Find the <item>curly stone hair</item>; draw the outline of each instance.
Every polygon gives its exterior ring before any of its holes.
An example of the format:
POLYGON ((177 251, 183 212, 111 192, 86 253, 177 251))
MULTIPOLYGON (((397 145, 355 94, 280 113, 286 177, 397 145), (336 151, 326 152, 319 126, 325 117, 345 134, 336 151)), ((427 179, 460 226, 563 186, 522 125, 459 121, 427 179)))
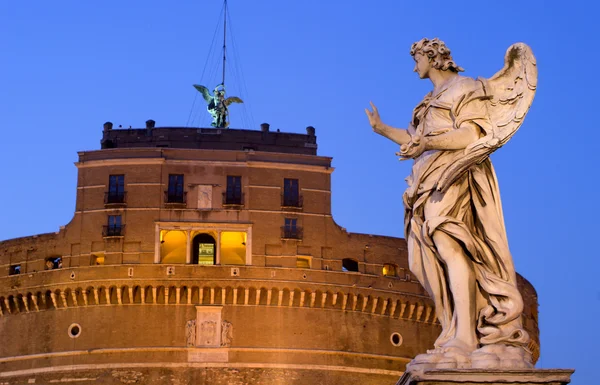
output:
POLYGON ((461 72, 465 70, 456 64, 453 60, 450 49, 446 45, 445 43, 437 38, 431 40, 427 38, 423 38, 411 46, 410 53, 413 57, 419 52, 421 52, 430 59, 429 60, 432 64, 433 68, 444 71, 449 70, 455 72, 461 72))

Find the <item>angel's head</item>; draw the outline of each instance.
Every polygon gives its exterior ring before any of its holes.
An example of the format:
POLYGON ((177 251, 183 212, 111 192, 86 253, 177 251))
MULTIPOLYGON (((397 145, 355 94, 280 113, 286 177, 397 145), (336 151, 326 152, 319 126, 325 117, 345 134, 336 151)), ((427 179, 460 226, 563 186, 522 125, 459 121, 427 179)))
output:
POLYGON ((456 73, 464 71, 464 69, 456 64, 452 58, 450 49, 445 44, 445 43, 437 38, 431 39, 424 38, 419 41, 414 43, 411 47, 410 53, 413 57, 416 63, 415 70, 421 78, 428 78, 428 72, 431 68, 443 71, 451 71, 456 73))

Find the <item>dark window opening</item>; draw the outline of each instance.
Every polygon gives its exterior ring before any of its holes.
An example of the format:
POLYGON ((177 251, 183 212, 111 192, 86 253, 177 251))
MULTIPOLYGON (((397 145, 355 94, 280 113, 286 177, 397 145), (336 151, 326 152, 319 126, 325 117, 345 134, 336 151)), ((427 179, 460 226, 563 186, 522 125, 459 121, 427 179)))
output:
POLYGON ((192 264, 201 265, 216 265, 216 241, 211 235, 207 234, 198 234, 193 238, 192 245, 192 264))
POLYGON ((125 196, 124 175, 109 175, 109 184, 108 191, 105 197, 105 204, 121 204, 125 202, 125 196))
POLYGON ((184 174, 169 174, 168 189, 166 193, 166 202, 169 203, 181 203, 181 204, 185 203, 184 182, 184 174))
POLYGON ((351 272, 358 272, 359 270, 359 266, 358 261, 348 258, 346 258, 342 260, 342 271, 351 272))
POLYGON ((297 218, 285 218, 284 225, 282 228, 282 238, 287 239, 302 239, 302 229, 297 223, 297 218))
POLYGON ((223 203, 227 205, 242 205, 243 203, 241 176, 227 176, 227 182, 226 191, 224 195, 224 199, 223 203))
POLYGON ((302 207, 302 201, 299 192, 299 188, 298 179, 290 179, 284 178, 284 189, 282 201, 282 206, 287 207, 298 207, 296 208, 302 207))
POLYGON ((9 269, 9 275, 16 275, 21 274, 21 265, 19 264, 17 265, 11 265, 9 269))
POLYGON ((117 236, 122 236, 124 226, 121 221, 121 215, 108 215, 108 223, 106 227, 105 225, 104 232, 104 236, 108 237, 117 236))

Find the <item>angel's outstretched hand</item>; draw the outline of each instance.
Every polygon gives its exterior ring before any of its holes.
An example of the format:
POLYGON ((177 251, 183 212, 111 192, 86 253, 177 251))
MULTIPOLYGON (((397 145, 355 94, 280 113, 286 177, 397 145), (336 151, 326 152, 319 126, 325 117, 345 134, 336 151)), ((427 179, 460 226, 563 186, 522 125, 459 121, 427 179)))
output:
POLYGON ((367 107, 365 110, 366 113, 370 124, 373 129, 374 132, 381 134, 382 133, 383 125, 383 121, 382 123, 377 107, 372 103, 374 102, 370 102, 371 107, 373 111, 370 111, 367 107))

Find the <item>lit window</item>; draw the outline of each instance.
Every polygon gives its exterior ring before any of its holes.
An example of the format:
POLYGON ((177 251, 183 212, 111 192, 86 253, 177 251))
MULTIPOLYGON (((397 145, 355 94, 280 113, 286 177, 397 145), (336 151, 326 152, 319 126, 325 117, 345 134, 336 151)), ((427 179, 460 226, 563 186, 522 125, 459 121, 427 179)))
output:
POLYGON ((297 268, 310 269, 310 258, 304 257, 297 257, 296 266, 297 268))
POLYGON ((384 264, 383 269, 383 275, 389 277, 396 277, 397 275, 397 267, 396 265, 387 263, 388 264, 384 264))
POLYGON ((186 262, 186 247, 187 241, 186 232, 179 230, 161 230, 160 235, 160 243, 161 263, 166 263, 173 264, 180 263, 182 264, 186 262))
POLYGON ((91 264, 92 265, 104 265, 105 261, 105 259, 104 255, 92 255, 91 264))
POLYGON ((220 237, 220 264, 225 265, 245 265, 246 261, 246 256, 247 232, 222 231, 220 237))
POLYGON ((200 265, 216 265, 216 243, 215 239, 211 235, 203 233, 195 236, 192 243, 193 245, 193 259, 192 263, 200 265))

